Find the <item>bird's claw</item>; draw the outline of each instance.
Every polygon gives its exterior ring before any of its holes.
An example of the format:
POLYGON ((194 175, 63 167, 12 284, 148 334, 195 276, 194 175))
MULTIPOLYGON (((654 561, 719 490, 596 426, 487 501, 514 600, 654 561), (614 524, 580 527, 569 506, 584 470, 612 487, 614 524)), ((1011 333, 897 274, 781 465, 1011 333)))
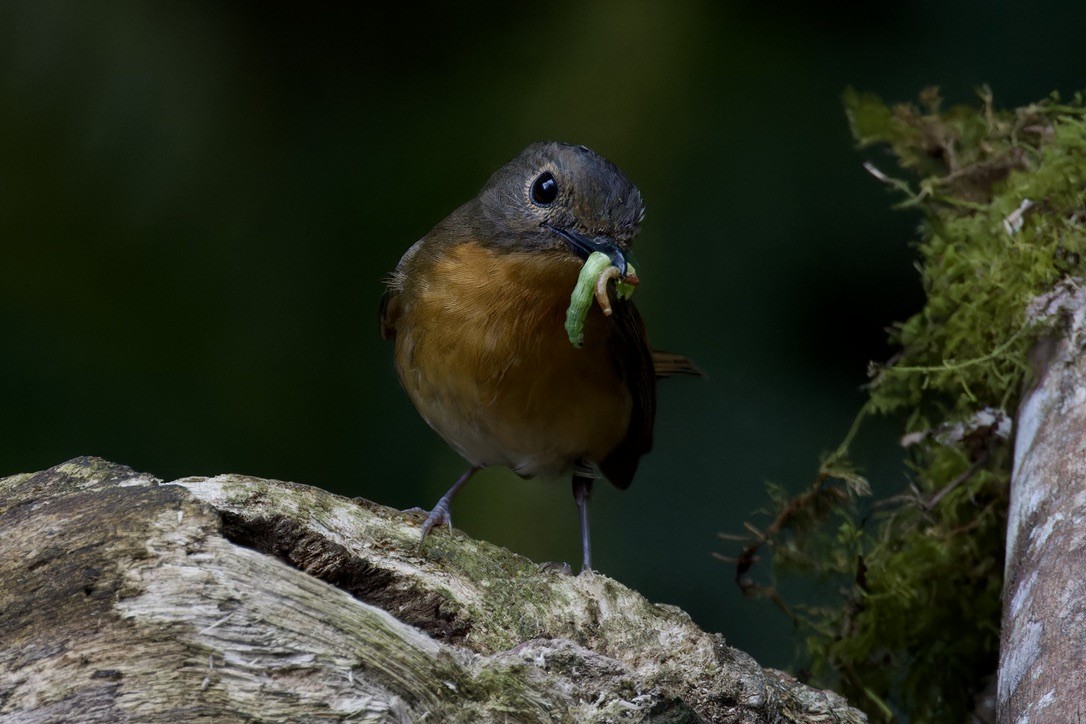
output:
POLYGON ((547 562, 539 563, 537 567, 542 571, 551 571, 561 575, 573 576, 572 567, 566 562, 559 562, 549 561, 547 562))
POLYGON ((417 550, 421 553, 426 538, 430 531, 436 526, 447 524, 451 534, 453 529, 452 524, 451 514, 448 501, 443 497, 428 515, 422 526, 421 534, 419 540, 417 550))

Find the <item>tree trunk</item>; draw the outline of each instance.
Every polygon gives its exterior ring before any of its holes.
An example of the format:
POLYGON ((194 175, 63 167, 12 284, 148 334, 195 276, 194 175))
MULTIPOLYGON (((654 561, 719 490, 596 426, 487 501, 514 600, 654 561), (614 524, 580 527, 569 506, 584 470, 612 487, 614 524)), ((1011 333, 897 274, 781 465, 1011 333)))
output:
POLYGON ((1019 406, 1008 528, 998 694, 999 719, 1003 722, 1079 722, 1086 713, 1086 347, 1086 292, 1070 282, 1053 293, 1035 301, 1029 313, 1037 320, 1060 316, 1061 337, 1039 344, 1035 353, 1035 384, 1019 406))
POLYGON ((865 722, 840 696, 807 687, 700 630, 677 608, 654 604, 603 575, 562 575, 488 543, 441 531, 431 535, 424 555, 416 553, 419 519, 366 501, 352 501, 311 487, 233 475, 166 482, 96 458, 79 458, 46 471, 0 479, 0 717, 28 721, 422 721, 865 722))

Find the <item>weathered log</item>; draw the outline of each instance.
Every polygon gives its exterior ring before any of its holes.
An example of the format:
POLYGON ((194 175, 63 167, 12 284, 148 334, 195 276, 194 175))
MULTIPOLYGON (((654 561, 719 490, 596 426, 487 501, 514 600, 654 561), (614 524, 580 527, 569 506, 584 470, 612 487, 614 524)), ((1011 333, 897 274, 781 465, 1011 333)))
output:
POLYGON ((364 500, 349 500, 312 487, 235 475, 163 481, 97 458, 80 458, 42 472, 0 479, 0 716, 29 721, 355 720, 368 721, 579 721, 860 722, 866 719, 836 694, 812 689, 726 645, 722 637, 700 631, 680 609, 655 604, 601 574, 567 575, 533 563, 496 546, 444 531, 432 534, 423 555, 416 550, 420 519, 364 500))
POLYGON ((1080 722, 1086 697, 1086 464, 1086 290, 1069 281, 1050 294, 1035 301, 1028 313, 1037 321, 1055 317, 1061 319, 1059 335, 1040 344, 1034 352, 1035 383, 1019 406, 1008 526, 998 690, 999 721, 1011 722, 1080 722))

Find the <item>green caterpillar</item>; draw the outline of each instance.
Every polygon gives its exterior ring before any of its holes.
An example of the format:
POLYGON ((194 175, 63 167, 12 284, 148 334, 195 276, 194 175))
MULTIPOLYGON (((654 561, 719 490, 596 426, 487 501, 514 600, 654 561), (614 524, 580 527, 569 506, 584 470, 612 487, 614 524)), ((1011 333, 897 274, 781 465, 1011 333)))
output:
MULTIPOLYGON (((570 342, 576 348, 583 347, 584 323, 589 308, 596 293, 600 278, 612 265, 611 259, 603 252, 593 252, 586 260, 580 272, 577 283, 572 291, 564 325, 570 342)), ((616 292, 621 299, 628 299, 636 289, 635 285, 616 277, 616 292)), ((627 277, 637 277, 633 265, 627 264, 627 277)), ((605 313, 610 313, 609 304, 605 309, 605 313)))

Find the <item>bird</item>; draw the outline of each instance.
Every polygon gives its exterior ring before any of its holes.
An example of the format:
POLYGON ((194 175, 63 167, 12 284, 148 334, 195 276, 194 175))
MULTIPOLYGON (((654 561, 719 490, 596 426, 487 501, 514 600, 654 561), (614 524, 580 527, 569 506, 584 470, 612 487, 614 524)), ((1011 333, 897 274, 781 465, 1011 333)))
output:
POLYGON ((468 469, 443 495, 423 523, 419 550, 433 527, 451 523, 451 502, 459 490, 483 467, 505 466, 523 478, 569 476, 580 519, 582 571, 592 570, 588 502, 594 481, 603 476, 621 490, 630 486, 641 458, 652 449, 657 377, 701 373, 686 357, 652 350, 642 317, 632 302, 618 297, 611 284, 609 315, 597 304, 588 310, 581 349, 571 344, 563 323, 584 260, 595 251, 608 255, 620 278, 631 277, 633 243, 645 215, 641 192, 616 165, 584 146, 545 141, 530 145, 491 176, 476 196, 451 213, 405 252, 388 279, 380 304, 380 334, 394 343, 394 365, 407 396, 428 425, 470 464, 468 469))

